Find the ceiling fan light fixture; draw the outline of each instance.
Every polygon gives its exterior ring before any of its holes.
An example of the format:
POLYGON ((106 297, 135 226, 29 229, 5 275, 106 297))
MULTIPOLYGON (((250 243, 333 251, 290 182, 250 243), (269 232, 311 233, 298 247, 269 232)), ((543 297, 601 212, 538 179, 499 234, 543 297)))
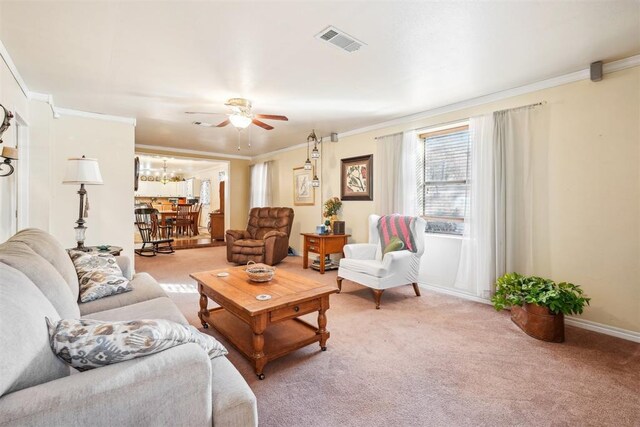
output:
POLYGON ((252 121, 252 118, 242 114, 232 114, 229 116, 229 120, 233 126, 239 129, 244 129, 250 125, 252 121))

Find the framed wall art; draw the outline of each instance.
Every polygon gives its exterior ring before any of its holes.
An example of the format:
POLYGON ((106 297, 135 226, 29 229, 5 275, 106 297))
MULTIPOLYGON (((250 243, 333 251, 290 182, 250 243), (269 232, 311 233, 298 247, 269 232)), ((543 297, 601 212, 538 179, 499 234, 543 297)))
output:
POLYGON ((315 205, 315 189, 311 186, 312 176, 312 170, 305 170, 304 167, 293 168, 293 197, 294 205, 315 205))
POLYGON ((360 200, 369 201, 373 200, 373 154, 363 156, 341 159, 341 200, 360 200))

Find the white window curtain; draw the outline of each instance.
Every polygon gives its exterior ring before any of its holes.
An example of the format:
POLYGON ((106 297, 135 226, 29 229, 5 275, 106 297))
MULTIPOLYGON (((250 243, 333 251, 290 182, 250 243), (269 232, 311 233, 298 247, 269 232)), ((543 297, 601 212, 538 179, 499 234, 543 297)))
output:
POLYGON ((516 271, 523 274, 533 274, 533 183, 531 173, 532 120, 533 108, 523 107, 470 119, 471 157, 470 184, 470 201, 465 217, 465 230, 461 248, 460 261, 454 287, 488 299, 496 279, 506 273, 516 271))
POLYGON ((464 233, 462 241, 458 271, 454 286, 459 289, 484 298, 489 298, 492 285, 495 281, 495 212, 494 179, 494 124, 493 113, 484 116, 474 117, 469 120, 470 148, 470 164, 468 180, 469 186, 469 202, 466 208, 464 233))
POLYGON ((415 154, 417 149, 417 136, 415 131, 407 131, 407 132, 395 134, 378 138, 377 143, 378 168, 377 173, 379 184, 377 194, 376 212, 381 215, 397 214, 412 215, 417 214, 417 187, 415 154))
POLYGON ((271 184, 271 169, 270 162, 261 162, 263 163, 258 163, 251 166, 250 199, 250 208, 257 207, 268 207, 272 205, 271 184))
POLYGON ((532 144, 532 117, 535 112, 533 106, 494 112, 494 137, 496 153, 495 169, 496 219, 496 259, 495 270, 498 277, 508 272, 518 272, 522 274, 533 274, 533 189, 531 148, 532 144))

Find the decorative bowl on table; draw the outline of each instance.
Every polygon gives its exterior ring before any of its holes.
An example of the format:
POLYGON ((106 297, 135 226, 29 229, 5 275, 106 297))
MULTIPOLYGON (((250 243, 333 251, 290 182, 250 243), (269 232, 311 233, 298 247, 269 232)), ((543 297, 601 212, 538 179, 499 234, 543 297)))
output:
POLYGON ((97 248, 99 251, 108 251, 110 250, 110 246, 108 245, 101 245, 97 246, 97 248))
POLYGON ((261 283, 271 281, 275 273, 276 268, 262 263, 256 263, 252 261, 249 261, 245 270, 250 281, 257 282, 261 283))

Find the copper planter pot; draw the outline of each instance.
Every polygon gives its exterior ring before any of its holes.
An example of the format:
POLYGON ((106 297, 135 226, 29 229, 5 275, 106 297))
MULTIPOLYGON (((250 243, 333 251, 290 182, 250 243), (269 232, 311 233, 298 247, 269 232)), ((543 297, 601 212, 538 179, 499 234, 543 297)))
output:
POLYGON ((523 307, 515 306, 511 307, 511 318, 514 323, 530 336, 543 341, 560 343, 564 341, 564 316, 562 313, 558 314, 551 313, 547 307, 541 306, 534 304, 525 303, 523 307))

